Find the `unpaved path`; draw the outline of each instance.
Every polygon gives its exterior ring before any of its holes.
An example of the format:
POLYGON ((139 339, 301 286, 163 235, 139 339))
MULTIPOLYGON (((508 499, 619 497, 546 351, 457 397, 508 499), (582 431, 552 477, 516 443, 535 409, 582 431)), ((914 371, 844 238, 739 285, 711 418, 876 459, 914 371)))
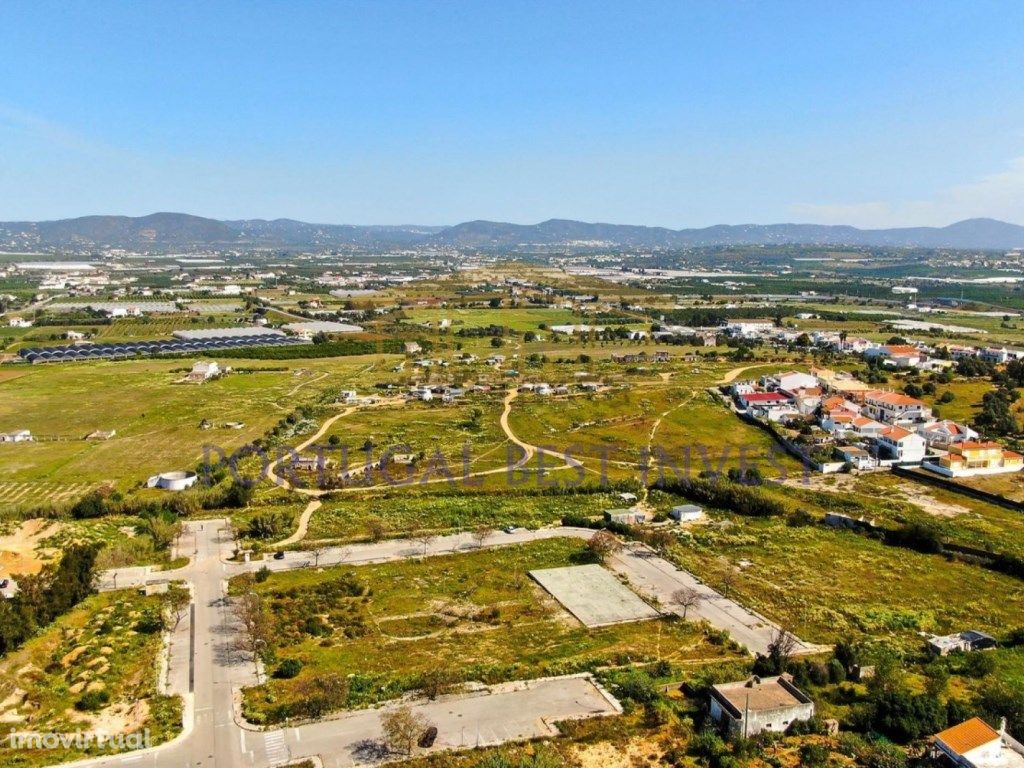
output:
POLYGON ((21 575, 33 575, 39 573, 48 557, 48 553, 39 549, 40 542, 57 533, 61 527, 59 523, 39 518, 34 518, 25 521, 9 535, 0 536, 0 578, 9 578, 21 575))

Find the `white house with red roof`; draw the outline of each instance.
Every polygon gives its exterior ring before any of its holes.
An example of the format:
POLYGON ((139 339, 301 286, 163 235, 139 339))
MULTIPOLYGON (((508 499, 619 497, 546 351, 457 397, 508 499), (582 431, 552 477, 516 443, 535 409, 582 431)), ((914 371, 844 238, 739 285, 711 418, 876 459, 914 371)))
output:
POLYGON ((927 359, 927 355, 917 348, 911 345, 901 344, 897 345, 885 345, 867 349, 864 353, 866 357, 872 358, 881 357, 885 365, 901 368, 915 367, 927 359))
POLYGON ((876 444, 879 450, 880 458, 882 454, 900 464, 920 464, 925 457, 927 449, 927 445, 924 439, 916 433, 898 426, 890 426, 879 433, 876 438, 876 444))
POLYGON ((1005 720, 1001 723, 998 731, 980 718, 976 717, 940 732, 931 738, 931 756, 937 763, 970 768, 1024 768, 1024 747, 1005 732, 1005 720))
POLYGON ((930 421, 932 417, 932 411, 925 403, 917 399, 901 393, 889 391, 874 390, 865 393, 862 414, 870 418, 894 425, 906 425, 930 421))
POLYGON ((916 431, 927 441, 928 447, 945 448, 953 444, 976 440, 979 436, 977 432, 966 426, 947 419, 920 425, 916 431))

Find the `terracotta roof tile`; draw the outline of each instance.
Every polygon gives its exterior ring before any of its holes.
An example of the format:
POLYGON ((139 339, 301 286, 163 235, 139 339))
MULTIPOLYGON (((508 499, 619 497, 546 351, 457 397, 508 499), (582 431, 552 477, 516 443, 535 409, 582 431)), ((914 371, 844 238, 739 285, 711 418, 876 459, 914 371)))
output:
POLYGON ((963 754, 1001 737, 998 732, 978 717, 975 717, 960 724, 949 728, 936 735, 935 739, 941 741, 959 755, 963 754))

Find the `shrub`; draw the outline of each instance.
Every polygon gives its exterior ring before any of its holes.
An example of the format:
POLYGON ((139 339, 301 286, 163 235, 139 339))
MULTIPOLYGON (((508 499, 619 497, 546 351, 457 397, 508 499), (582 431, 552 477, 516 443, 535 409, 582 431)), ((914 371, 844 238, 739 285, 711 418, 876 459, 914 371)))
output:
POLYGON ((109 694, 106 690, 88 691, 80 697, 74 704, 75 709, 84 712, 92 712, 103 708, 109 701, 109 694))
POLYGON ((301 672, 303 665, 299 659, 289 658, 282 661, 278 666, 273 673, 273 677, 279 679, 291 679, 295 677, 301 672))

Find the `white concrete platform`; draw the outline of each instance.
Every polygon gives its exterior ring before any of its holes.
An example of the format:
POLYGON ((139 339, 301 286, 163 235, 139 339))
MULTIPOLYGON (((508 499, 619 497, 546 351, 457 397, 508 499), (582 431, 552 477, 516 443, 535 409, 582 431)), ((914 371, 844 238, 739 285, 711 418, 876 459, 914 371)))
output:
POLYGON ((655 618, 660 614, 627 587, 610 571, 599 565, 586 565, 530 571, 530 575, 574 616, 589 628, 655 618))

